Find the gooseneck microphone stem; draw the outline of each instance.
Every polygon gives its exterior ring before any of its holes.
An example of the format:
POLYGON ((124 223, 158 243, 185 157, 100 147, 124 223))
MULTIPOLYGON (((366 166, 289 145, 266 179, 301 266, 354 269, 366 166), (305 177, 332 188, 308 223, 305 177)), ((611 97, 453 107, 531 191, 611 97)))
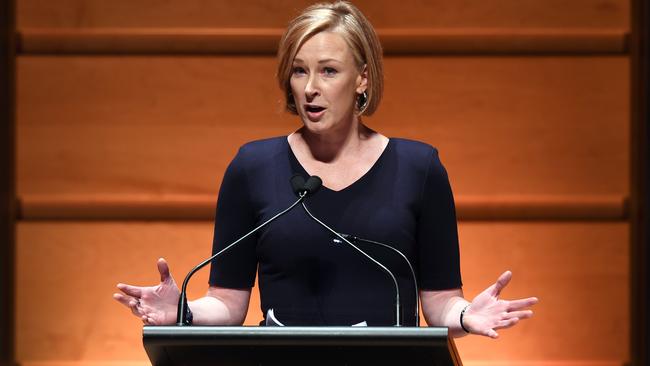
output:
POLYGON ((343 236, 328 226, 316 217, 308 210, 307 206, 306 206, 303 201, 302 206, 305 211, 310 217, 337 237, 349 245, 360 253, 378 266, 385 272, 388 274, 394 283, 396 295, 395 298, 395 316, 396 322, 395 326, 401 326, 401 317, 400 294, 398 282, 393 274, 389 269, 359 248, 343 236))
POLYGON ((376 241, 368 239, 360 238, 350 234, 340 233, 340 235, 353 241, 367 243, 380 246, 385 248, 391 250, 401 256, 407 264, 411 272, 415 290, 415 322, 416 326, 420 326, 419 309, 419 287, 417 282, 417 278, 415 272, 411 263, 405 255, 399 250, 389 245, 376 241))
POLYGON ((187 301, 187 295, 186 290, 190 279, 195 273, 213 260, 265 226, 291 210, 305 199, 309 193, 309 191, 302 191, 298 193, 300 197, 290 206, 264 222, 246 234, 219 251, 193 268, 186 276, 182 284, 177 312, 177 326, 181 326, 190 325, 188 318, 189 309, 187 301))

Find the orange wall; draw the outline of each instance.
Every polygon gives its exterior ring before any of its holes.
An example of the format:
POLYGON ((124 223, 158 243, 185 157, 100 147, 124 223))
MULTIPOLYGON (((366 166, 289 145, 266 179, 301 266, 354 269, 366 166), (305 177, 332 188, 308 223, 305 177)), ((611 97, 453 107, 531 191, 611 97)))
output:
MULTIPOLYGON (((18 226, 17 261, 17 358, 23 365, 102 364, 117 361, 145 362, 139 321, 110 298, 117 281, 144 284, 156 282, 155 259, 166 256, 177 278, 211 250, 210 213, 193 216, 181 213, 173 220, 160 220, 159 207, 138 216, 129 214, 136 202, 199 201, 212 206, 225 167, 240 144, 252 139, 287 134, 299 126, 299 120, 283 112, 274 77, 275 58, 263 49, 244 53, 173 52, 166 39, 137 38, 152 30, 172 35, 190 30, 183 42, 196 41, 200 31, 222 33, 226 28, 248 40, 246 28, 280 28, 309 1, 246 2, 69 0, 52 2, 17 0, 18 24, 23 46, 18 62, 18 195, 23 203, 23 217, 18 226), (93 54, 93 42, 103 42, 107 49, 93 54), (112 35, 103 39, 93 36, 92 29, 112 35), (95 220, 87 221, 89 201, 95 220), (155 40, 158 51, 144 51, 155 40), (52 209, 37 211, 50 201, 52 209)), ((404 36, 400 52, 387 48, 385 98, 377 114, 365 122, 387 135, 421 139, 439 148, 459 204, 462 266, 466 295, 472 297, 506 269, 513 269, 514 279, 504 296, 540 296, 535 318, 503 333, 498 342, 471 336, 456 341, 465 364, 560 365, 622 365, 629 357, 628 224, 623 203, 628 194, 629 104, 628 53, 622 45, 629 26, 627 0, 500 0, 479 2, 357 1, 381 34, 427 34, 439 43, 417 45, 404 36), (519 209, 505 216, 502 203, 514 201, 519 209), (577 211, 567 219, 567 207, 553 202, 571 202, 577 211), (603 211, 597 202, 609 202, 614 211, 603 211), (541 204, 551 207, 541 216, 534 209, 541 204), (530 43, 516 44, 522 33, 530 43), (482 41, 482 34, 500 35, 482 41), (444 43, 457 46, 453 54, 444 43)), ((208 277, 202 272, 190 290, 194 297, 203 294, 208 277)), ((255 324, 261 317, 255 294, 246 324, 255 324)))

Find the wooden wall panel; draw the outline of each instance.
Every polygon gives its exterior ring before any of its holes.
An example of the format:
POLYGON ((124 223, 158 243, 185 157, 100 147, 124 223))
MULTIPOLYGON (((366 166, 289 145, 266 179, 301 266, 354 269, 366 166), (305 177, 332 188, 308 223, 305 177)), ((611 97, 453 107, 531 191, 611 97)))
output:
MULTIPOLYGON (((285 27, 287 22, 301 10, 315 1, 303 0, 266 1, 262 0, 238 2, 227 1, 177 0, 106 1, 100 0, 61 0, 54 2, 34 0, 18 0, 18 27, 146 27, 285 27)), ((429 1, 409 0, 396 2, 389 0, 362 0, 354 1, 377 27, 516 27, 625 28, 629 28, 629 0, 531 0, 451 1, 439 0, 429 1)))
POLYGON ((387 60, 385 99, 376 123, 371 120, 370 125, 389 134, 424 140, 439 147, 442 158, 448 169, 457 194, 595 194, 627 192, 628 101, 627 60, 623 57, 537 57, 533 58, 521 57, 488 58, 470 57, 466 58, 398 58, 387 60))
MULTIPOLYGON (((111 297, 117 281, 151 285, 158 281, 155 262, 160 255, 168 259, 176 279, 210 251, 212 224, 208 222, 185 223, 137 222, 22 222, 18 227, 17 264, 17 359, 23 363, 64 360, 89 362, 146 359, 141 343, 141 323, 111 297)), ((490 284, 505 268, 514 271, 513 283, 503 293, 506 298, 535 295, 540 297, 535 317, 510 330, 504 331, 498 341, 474 337, 459 339, 457 344, 464 361, 501 361, 607 360, 621 363, 628 358, 628 241, 626 223, 540 223, 463 223, 460 227, 462 269, 466 296, 471 297, 490 284)), ((191 297, 203 295, 208 272, 198 274, 190 288, 191 297)), ((261 317, 256 292, 249 311, 248 324, 255 324, 261 317)))
MULTIPOLYGON (((18 194, 216 194, 223 170, 241 144, 252 139, 287 134, 300 125, 299 119, 282 112, 281 97, 273 79, 275 60, 270 57, 26 57, 18 59, 18 194)), ((386 134, 422 140, 439 147, 457 195, 627 195, 628 103, 628 65, 625 57, 395 57, 386 59, 386 94, 378 113, 365 122, 386 134)))

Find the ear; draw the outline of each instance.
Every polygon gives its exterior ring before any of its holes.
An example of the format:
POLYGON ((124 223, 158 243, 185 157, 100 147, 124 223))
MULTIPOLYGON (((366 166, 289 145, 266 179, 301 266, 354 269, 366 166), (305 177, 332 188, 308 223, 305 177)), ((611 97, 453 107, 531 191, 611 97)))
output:
POLYGON ((356 88, 356 93, 358 94, 362 94, 367 90, 368 84, 368 78, 367 65, 364 64, 360 74, 358 76, 356 82, 357 87, 356 88))

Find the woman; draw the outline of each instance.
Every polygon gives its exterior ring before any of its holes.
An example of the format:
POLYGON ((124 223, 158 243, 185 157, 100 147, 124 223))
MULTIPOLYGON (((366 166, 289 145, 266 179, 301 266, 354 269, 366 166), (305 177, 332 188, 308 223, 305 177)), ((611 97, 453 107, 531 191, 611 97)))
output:
MULTIPOLYGON (((424 315, 428 325, 448 327, 454 337, 472 333, 497 338, 497 329, 509 327, 533 314, 527 308, 537 302, 536 297, 506 302, 497 298, 509 281, 512 273, 506 271, 496 282, 470 302, 464 299, 461 287, 455 208, 446 173, 434 148, 420 142, 388 138, 364 125, 360 117, 372 114, 379 105, 383 86, 381 47, 373 28, 357 8, 346 2, 313 5, 291 22, 279 46, 278 80, 286 98, 287 110, 299 116, 304 126, 288 136, 252 142, 243 146, 226 171, 219 194, 213 251, 217 251, 287 206, 295 199, 288 179, 294 173, 320 176, 324 182, 321 191, 307 199, 306 203, 314 215, 340 232, 387 243, 403 252, 415 265, 424 315)), ((299 209, 295 209, 212 263, 209 291, 205 297, 189 302, 194 324, 241 325, 244 321, 255 277, 258 273, 263 314, 287 325, 392 325, 394 288, 383 272, 348 246, 342 244, 299 209)), ((113 296, 147 324, 171 324, 175 323, 178 289, 164 260, 157 262, 162 284, 153 287, 117 286, 124 293, 113 296)), ((409 272, 395 255, 377 248, 363 248, 395 272, 401 289, 413 288, 409 272)), ((403 296, 405 310, 417 306, 410 296, 403 296)), ((412 325, 416 320, 405 316, 407 323, 412 325)))

